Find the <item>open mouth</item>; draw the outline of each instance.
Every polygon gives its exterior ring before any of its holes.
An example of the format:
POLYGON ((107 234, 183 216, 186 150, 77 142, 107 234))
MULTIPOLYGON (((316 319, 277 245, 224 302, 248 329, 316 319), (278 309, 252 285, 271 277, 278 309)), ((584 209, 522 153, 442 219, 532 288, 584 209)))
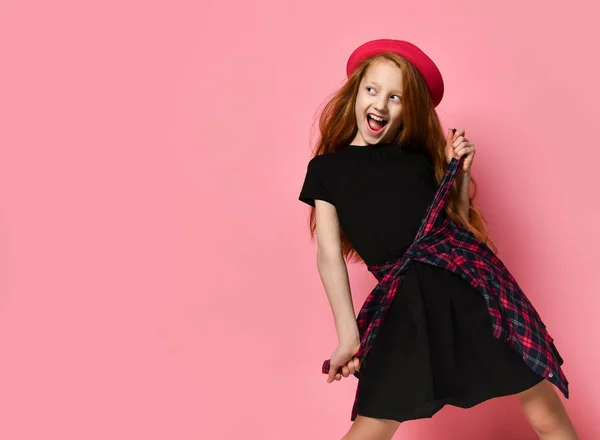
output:
POLYGON ((367 115, 367 124, 371 132, 375 134, 379 133, 385 126, 387 124, 388 120, 377 115, 376 115, 369 113, 367 115))

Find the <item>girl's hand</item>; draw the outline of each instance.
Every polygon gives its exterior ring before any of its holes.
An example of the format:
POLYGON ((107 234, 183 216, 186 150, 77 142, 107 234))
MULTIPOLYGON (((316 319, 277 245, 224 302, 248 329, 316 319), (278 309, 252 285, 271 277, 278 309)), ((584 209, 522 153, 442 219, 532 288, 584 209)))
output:
POLYGON ((354 355, 359 351, 360 344, 346 345, 340 344, 333 352, 330 359, 330 368, 327 383, 331 383, 334 380, 340 381, 342 376, 347 377, 351 374, 353 374, 360 369, 360 360, 354 355), (341 374, 337 372, 340 367, 342 367, 342 372, 341 374))
POLYGON ((447 141, 445 149, 446 157, 448 164, 452 159, 454 157, 458 159, 462 156, 466 155, 462 165, 462 171, 466 173, 470 172, 471 167, 475 153, 474 144, 464 137, 465 131, 463 130, 457 130, 454 134, 452 129, 449 129, 446 140, 447 141))

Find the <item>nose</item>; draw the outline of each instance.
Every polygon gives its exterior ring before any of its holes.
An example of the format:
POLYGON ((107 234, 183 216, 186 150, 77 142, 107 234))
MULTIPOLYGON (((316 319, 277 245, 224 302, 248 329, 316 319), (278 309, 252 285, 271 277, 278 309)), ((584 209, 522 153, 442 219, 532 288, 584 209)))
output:
POLYGON ((374 107, 377 111, 382 112, 384 111, 387 105, 387 98, 382 94, 380 94, 377 98, 374 104, 374 107))

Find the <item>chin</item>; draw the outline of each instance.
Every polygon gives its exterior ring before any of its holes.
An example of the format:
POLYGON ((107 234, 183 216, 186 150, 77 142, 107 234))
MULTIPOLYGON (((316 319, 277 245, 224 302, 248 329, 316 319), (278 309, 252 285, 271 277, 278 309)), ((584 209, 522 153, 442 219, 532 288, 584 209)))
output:
POLYGON ((370 133, 369 132, 365 138, 366 139, 372 140, 374 144, 379 143, 386 142, 387 134, 388 133, 383 133, 378 136, 375 136, 370 133))

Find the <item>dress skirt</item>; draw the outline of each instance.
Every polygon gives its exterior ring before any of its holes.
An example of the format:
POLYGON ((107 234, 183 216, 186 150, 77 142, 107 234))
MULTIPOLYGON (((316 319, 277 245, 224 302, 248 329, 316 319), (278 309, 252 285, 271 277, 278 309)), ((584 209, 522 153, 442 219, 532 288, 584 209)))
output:
POLYGON ((468 408, 492 398, 519 393, 541 382, 543 378, 530 369, 519 354, 506 343, 494 337, 486 303, 481 293, 456 274, 444 269, 413 261, 405 274, 401 285, 386 315, 360 372, 360 391, 358 401, 358 415, 402 421, 431 417, 446 404, 464 408, 468 408))

